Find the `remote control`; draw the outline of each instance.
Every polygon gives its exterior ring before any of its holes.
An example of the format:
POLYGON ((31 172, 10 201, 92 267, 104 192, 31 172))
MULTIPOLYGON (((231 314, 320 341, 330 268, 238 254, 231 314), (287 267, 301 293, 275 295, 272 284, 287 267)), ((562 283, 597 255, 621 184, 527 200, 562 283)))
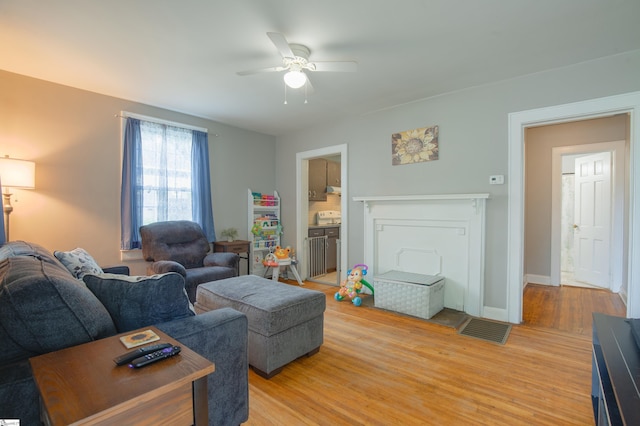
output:
POLYGON ((136 368, 140 368, 160 360, 168 358, 178 354, 182 349, 178 346, 173 346, 163 349, 159 350, 150 354, 145 355, 141 357, 137 358, 130 362, 129 367, 136 368))
POLYGON ((172 344, 168 343, 161 343, 140 348, 126 353, 113 359, 117 366, 125 365, 129 363, 135 359, 140 357, 172 346, 172 344))

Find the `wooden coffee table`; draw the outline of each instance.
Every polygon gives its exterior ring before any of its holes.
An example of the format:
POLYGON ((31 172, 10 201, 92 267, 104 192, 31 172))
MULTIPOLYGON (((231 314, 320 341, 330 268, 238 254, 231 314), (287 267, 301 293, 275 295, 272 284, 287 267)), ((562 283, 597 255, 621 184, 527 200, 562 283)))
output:
POLYGON ((140 425, 164 424, 177 425, 206 425, 208 420, 207 375, 214 372, 214 364, 154 327, 145 327, 159 335, 160 340, 151 344, 163 342, 172 343, 181 347, 180 354, 138 369, 115 365, 113 358, 129 351, 120 341, 118 335, 35 357, 30 359, 34 378, 41 396, 41 418, 45 425, 131 424, 140 425))

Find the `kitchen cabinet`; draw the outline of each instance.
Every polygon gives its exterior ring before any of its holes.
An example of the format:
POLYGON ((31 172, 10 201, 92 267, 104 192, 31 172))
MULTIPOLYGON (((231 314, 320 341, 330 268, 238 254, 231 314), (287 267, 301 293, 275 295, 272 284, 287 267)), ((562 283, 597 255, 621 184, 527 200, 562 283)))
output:
POLYGON ((336 271, 337 263, 337 241, 339 237, 340 229, 338 226, 333 228, 325 228, 325 234, 328 238, 327 255, 327 272, 331 272, 336 271))
POLYGON ((323 159, 314 159, 309 161, 308 175, 309 177, 309 201, 326 201, 327 199, 326 189, 327 183, 327 161, 323 159))
POLYGON ((337 162, 331 161, 327 161, 327 186, 341 187, 341 164, 337 162))
POLYGON ((327 196, 326 187, 328 186, 341 187, 341 164, 338 162, 330 161, 323 159, 314 159, 309 161, 308 176, 309 174, 309 201, 327 201, 327 196))

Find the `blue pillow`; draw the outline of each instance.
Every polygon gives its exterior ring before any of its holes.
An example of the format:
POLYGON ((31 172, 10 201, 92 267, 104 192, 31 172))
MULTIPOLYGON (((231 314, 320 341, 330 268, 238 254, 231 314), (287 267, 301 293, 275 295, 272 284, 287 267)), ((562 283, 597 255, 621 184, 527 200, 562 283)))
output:
POLYGON ((171 320, 194 316, 195 312, 186 294, 183 277, 175 272, 148 276, 131 276, 107 273, 98 275, 90 274, 84 275, 83 280, 87 286, 103 304, 111 316, 119 333, 162 323, 171 320))

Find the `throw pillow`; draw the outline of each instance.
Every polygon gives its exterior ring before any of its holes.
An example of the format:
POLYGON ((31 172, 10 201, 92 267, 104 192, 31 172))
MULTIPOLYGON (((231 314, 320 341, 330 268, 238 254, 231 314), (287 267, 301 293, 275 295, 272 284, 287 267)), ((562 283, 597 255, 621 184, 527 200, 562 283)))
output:
POLYGON ((77 248, 68 252, 60 251, 54 251, 55 256, 71 273, 75 278, 82 279, 85 274, 102 274, 103 272, 100 267, 87 251, 81 248, 77 248))
POLYGON ((170 273, 147 276, 130 276, 115 274, 86 274, 83 279, 87 286, 103 304, 111 316, 119 333, 161 323, 171 320, 194 316, 195 312, 186 294, 183 277, 176 273, 170 273))

